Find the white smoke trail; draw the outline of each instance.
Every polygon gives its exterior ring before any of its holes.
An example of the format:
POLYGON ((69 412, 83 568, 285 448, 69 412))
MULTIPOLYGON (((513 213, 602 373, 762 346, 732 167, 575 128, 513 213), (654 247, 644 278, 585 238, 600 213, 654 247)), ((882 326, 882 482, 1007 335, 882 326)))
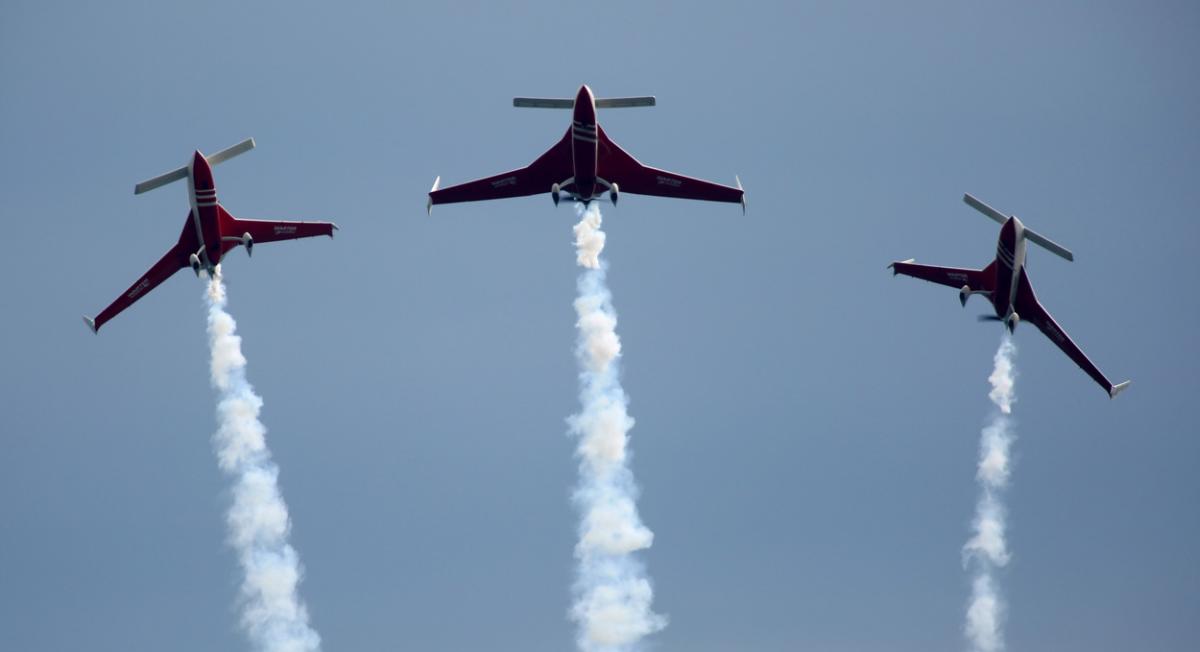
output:
POLYGON ((1005 510, 1002 493, 1009 479, 1010 448, 1016 436, 1010 416, 1014 400, 1014 360, 1017 348, 1006 333, 994 357, 994 369, 989 379, 992 388, 988 396, 998 409, 990 424, 982 430, 977 477, 981 491, 973 524, 974 534, 963 547, 964 564, 975 561, 971 600, 968 606, 965 630, 974 652, 998 652, 1004 649, 1002 626, 1005 607, 995 586, 994 571, 1008 563, 1009 555, 1005 539, 1005 510))
POLYGON ((619 382, 618 359, 621 347, 615 331, 616 318, 605 279, 606 263, 599 257, 605 243, 598 203, 585 207, 576 205, 581 218, 575 229, 578 264, 586 269, 579 277, 576 304, 579 336, 576 355, 580 365, 582 411, 568 420, 572 434, 579 435, 580 479, 574 498, 582 514, 576 554, 579 563, 572 617, 579 625, 578 647, 585 652, 623 652, 636 649, 640 639, 665 627, 667 619, 651 610, 653 591, 642 565, 632 554, 653 544, 653 533, 642 524, 636 509, 637 489, 627 462, 628 432, 635 423, 627 411, 627 398, 619 382))
POLYGON ((297 553, 288 542, 290 519, 277 483, 278 470, 265 443, 265 428, 258 417, 263 401, 254 392, 245 375, 246 359, 242 353, 234 319, 225 310, 226 296, 219 265, 207 288, 208 328, 211 351, 211 380, 219 395, 217 408, 218 428, 213 440, 221 469, 234 477, 233 503, 227 515, 231 543, 236 551, 245 575, 241 588, 242 624, 257 649, 266 652, 311 652, 320 649, 320 637, 309 625, 307 611, 296 591, 303 571, 297 553))

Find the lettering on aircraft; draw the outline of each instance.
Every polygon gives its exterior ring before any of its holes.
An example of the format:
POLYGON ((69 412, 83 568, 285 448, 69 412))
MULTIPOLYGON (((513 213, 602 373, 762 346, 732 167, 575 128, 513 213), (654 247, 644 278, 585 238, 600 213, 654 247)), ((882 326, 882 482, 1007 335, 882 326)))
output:
POLYGON ((295 234, 297 231, 297 225, 274 225, 274 235, 287 234, 295 234))
POLYGON ((129 290, 126 296, 130 299, 134 299, 142 293, 148 288, 149 284, 148 278, 142 278, 134 287, 129 290))
POLYGON ((504 178, 493 181, 491 184, 494 188, 500 188, 506 186, 515 185, 517 180, 515 176, 510 176, 504 178))
POLYGON ((681 186, 682 182, 680 180, 659 175, 660 176, 656 176, 658 185, 665 185, 673 188, 677 188, 681 186))
POLYGON ((956 282, 960 281, 966 284, 968 278, 966 274, 958 272, 948 272, 947 275, 950 279, 956 281, 956 282))

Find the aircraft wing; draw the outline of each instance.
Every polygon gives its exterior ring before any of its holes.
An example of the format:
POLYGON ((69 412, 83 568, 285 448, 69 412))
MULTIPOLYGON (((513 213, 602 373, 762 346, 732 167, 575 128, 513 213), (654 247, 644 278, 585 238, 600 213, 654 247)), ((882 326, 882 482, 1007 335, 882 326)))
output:
POLYGON ((959 289, 966 285, 973 290, 990 291, 994 289, 994 261, 982 270, 936 266, 919 264, 909 261, 891 263, 890 267, 893 271, 893 275, 902 274, 959 289))
POLYGON ((560 141, 526 167, 453 186, 438 189, 435 181, 435 188, 430 191, 428 207, 439 204, 519 197, 551 192, 552 185, 566 180, 573 175, 572 154, 569 129, 560 141))
POLYGON ((178 271, 189 266, 189 256, 197 251, 199 247, 190 212, 178 242, 169 250, 140 278, 98 315, 94 318, 83 317, 85 321, 94 332, 98 332, 100 327, 137 301, 178 271))
POLYGON ((1129 385, 1129 381, 1114 386, 1070 338, 1038 301, 1023 267, 1019 275, 1016 299, 1013 307, 1021 321, 1032 323, 1040 330, 1084 371, 1113 397, 1129 385))
POLYGON ((223 207, 218 206, 222 234, 229 239, 222 242, 222 254, 242 244, 240 238, 245 233, 249 233, 254 244, 277 241, 319 236, 332 236, 337 227, 333 222, 303 221, 283 221, 238 219, 229 214, 223 207), (235 242, 232 238, 239 238, 235 242))
POLYGON ((617 184, 620 192, 676 198, 738 203, 745 205, 744 192, 741 188, 722 185, 643 165, 609 138, 602 128, 597 125, 599 145, 598 175, 611 183, 617 184))

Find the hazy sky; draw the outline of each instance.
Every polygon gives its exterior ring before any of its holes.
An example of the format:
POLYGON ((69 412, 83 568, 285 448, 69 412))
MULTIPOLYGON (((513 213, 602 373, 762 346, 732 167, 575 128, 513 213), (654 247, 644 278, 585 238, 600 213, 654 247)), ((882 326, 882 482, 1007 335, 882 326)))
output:
POLYGON ((1197 394, 1200 170, 1200 10, 1194 2, 522 3, 518 9, 482 3, 82 3, 7 1, 0 8, 0 194, 8 253, 0 261, 6 291, 0 343, 0 650, 248 650, 233 603, 241 577, 223 525, 229 487, 213 456, 214 392, 209 388, 202 284, 185 269, 93 337, 78 316, 98 312, 174 243, 188 210, 182 183, 135 198, 133 184, 253 135, 259 148, 214 170, 221 203, 240 218, 335 219, 339 236, 235 251, 225 266, 229 295, 294 523, 292 539, 308 572, 300 589, 327 650, 567 650, 576 515, 568 499, 577 471, 565 418, 576 410, 574 210, 545 196, 425 209, 425 193, 437 174, 446 185, 528 164, 568 128, 568 112, 512 109, 513 95, 570 96, 585 82, 600 96, 656 94, 658 107, 600 112, 607 133, 642 162, 747 188, 748 215, 735 206, 628 196, 603 209, 630 411, 641 515, 656 537, 645 559, 669 627, 652 639, 655 651, 919 651, 960 649, 969 581, 959 558, 974 508, 977 438, 990 413, 987 378, 1001 328, 974 320, 986 307, 977 297, 963 311, 953 290, 888 273, 891 260, 983 267, 994 254, 997 226, 960 202, 969 191, 1075 251, 1074 264, 1031 248, 1028 272, 1042 302, 1114 382, 1132 377, 1133 387, 1114 402, 1029 324, 1018 328, 1015 466, 1009 496, 1012 561, 999 578, 1011 610, 1006 632, 1012 650, 1195 650, 1200 643, 1198 427, 1187 417, 1197 394))

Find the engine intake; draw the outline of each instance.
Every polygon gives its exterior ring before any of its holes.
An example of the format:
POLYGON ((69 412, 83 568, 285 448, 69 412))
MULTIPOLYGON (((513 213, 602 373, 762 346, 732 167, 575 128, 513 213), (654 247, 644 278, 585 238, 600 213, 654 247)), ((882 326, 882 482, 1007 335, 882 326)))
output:
POLYGON ((242 235, 242 243, 245 248, 247 252, 248 256, 252 256, 252 250, 254 243, 251 233, 247 232, 242 235))
POLYGON ((619 195, 619 188, 617 183, 612 183, 609 194, 611 203, 615 206, 617 203, 619 195))
POLYGON ((189 264, 198 278, 199 275, 200 268, 201 266, 201 262, 198 256, 194 253, 189 256, 189 264))
POLYGON ((554 183, 551 187, 551 193, 553 202, 556 207, 560 203, 560 187, 558 183, 554 183))

